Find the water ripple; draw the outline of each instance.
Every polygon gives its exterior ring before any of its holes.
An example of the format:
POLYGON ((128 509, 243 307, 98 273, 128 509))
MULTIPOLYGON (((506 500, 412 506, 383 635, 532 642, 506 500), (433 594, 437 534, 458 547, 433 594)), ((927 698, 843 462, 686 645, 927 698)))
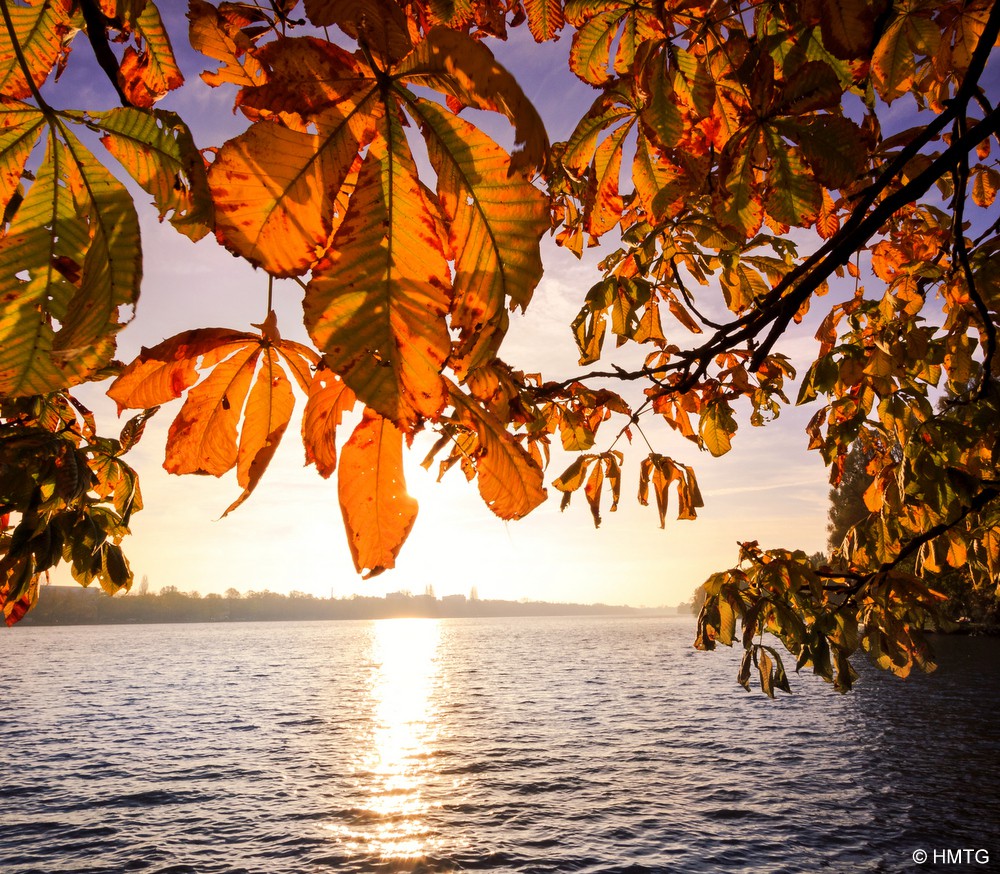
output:
POLYGON ((576 618, 57 628, 18 628, 0 635, 0 657, 7 670, 0 722, 1 869, 6 874, 143 871, 152 874, 298 874, 302 872, 699 872, 907 871, 914 848, 983 847, 1000 860, 1000 790, 994 776, 1000 763, 1000 641, 944 640, 939 675, 902 683, 861 666, 862 682, 852 696, 834 696, 813 677, 798 677, 795 696, 772 702, 746 695, 731 682, 738 653, 701 654, 691 649, 691 620, 576 618))

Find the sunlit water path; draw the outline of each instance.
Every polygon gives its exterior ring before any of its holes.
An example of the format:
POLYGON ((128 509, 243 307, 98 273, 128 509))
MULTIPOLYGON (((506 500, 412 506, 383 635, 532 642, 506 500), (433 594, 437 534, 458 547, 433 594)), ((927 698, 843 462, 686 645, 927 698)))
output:
POLYGON ((358 872, 362 871, 699 872, 912 871, 914 851, 971 850, 989 852, 990 863, 962 866, 959 870, 1000 870, 1000 640, 943 640, 940 673, 903 684, 866 669, 855 693, 838 697, 812 677, 793 678, 796 694, 773 702, 734 685, 735 654, 694 652, 691 619, 521 619, 25 628, 0 633, 0 872, 358 872))

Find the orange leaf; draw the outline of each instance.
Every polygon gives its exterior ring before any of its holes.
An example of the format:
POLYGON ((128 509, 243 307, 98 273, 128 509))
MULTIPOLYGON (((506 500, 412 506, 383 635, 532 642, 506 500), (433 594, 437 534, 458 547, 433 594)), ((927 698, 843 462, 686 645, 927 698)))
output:
POLYGON ((504 519, 519 519, 527 514, 547 498, 543 483, 543 475, 540 467, 494 415, 449 382, 450 396, 458 421, 479 435, 479 446, 474 461, 477 473, 479 491, 485 503, 495 514, 504 519))
POLYGON ((156 6, 148 2, 134 23, 136 34, 142 41, 139 51, 129 46, 125 51, 119 68, 119 81, 126 95, 134 106, 147 109, 170 91, 180 87, 184 80, 175 60, 170 42, 156 6))
POLYGON ((245 490, 223 513, 223 517, 241 505, 253 492, 270 462, 287 427, 294 407, 294 398, 291 385, 272 348, 265 348, 261 368, 247 402, 237 458, 237 481, 245 490))
POLYGON ((406 431, 412 431, 421 419, 435 419, 444 407, 446 393, 441 371, 451 347, 445 317, 450 307, 450 278, 434 207, 416 177, 416 170, 397 117, 384 119, 387 129, 373 141, 361 168, 357 189, 326 258, 316 266, 306 292, 304 306, 306 326, 330 369, 339 374, 365 404, 391 419, 406 431))
POLYGON ((417 515, 418 504, 406 491, 402 460, 402 433, 389 421, 367 407, 362 419, 343 448, 338 479, 338 492, 350 549, 356 569, 367 579, 393 567, 400 548, 411 530, 417 515))
POLYGON ((548 205, 542 193, 524 179, 510 173, 510 157, 481 131, 431 101, 419 100, 412 105, 428 144, 428 155, 438 176, 438 197, 449 226, 450 244, 455 253, 454 292, 451 327, 462 332, 452 357, 459 376, 494 357, 506 323, 503 311, 506 305, 525 308, 543 272, 538 242, 549 225, 548 205))
POLYGON ((237 429, 242 410, 262 347, 257 344, 243 344, 235 354, 218 364, 206 379, 190 391, 180 412, 171 425, 168 434, 164 467, 169 472, 177 474, 195 473, 222 476, 238 462, 237 429))
POLYGON ((143 348, 135 361, 117 378, 108 391, 108 396, 117 403, 119 415, 124 409, 144 409, 163 404, 178 398, 198 380, 197 365, 200 357, 205 356, 201 366, 209 367, 231 354, 246 343, 251 335, 227 329, 206 328, 183 332, 151 348, 143 348))
POLYGON ((511 157, 512 170, 529 174, 545 166, 549 149, 548 138, 541 118, 512 75, 498 63, 485 45, 469 36, 444 27, 434 27, 410 55, 404 58, 395 72, 402 79, 416 85, 427 85, 458 99, 466 106, 503 113, 514 125, 515 150, 511 157))
MULTIPOLYGON (((260 64, 249 50, 254 46, 251 40, 234 20, 231 8, 225 16, 214 6, 204 0, 189 0, 189 38, 192 47, 211 58, 224 62, 224 66, 213 72, 203 72, 200 77, 211 86, 216 87, 227 82, 243 86, 260 85, 264 80, 264 73, 260 64)), ((248 19, 245 24, 251 23, 248 19)))
POLYGON ((337 467, 336 432, 344 414, 352 409, 357 401, 355 395, 337 375, 324 368, 317 372, 310 387, 302 422, 302 435, 306 456, 306 464, 314 464, 322 477, 328 478, 337 467))
POLYGON ((226 515, 244 502, 255 489, 287 427, 294 404, 292 388, 280 356, 304 392, 312 382, 312 369, 319 362, 316 352, 300 344, 281 340, 272 311, 261 325, 261 335, 216 328, 186 331, 150 349, 143 349, 138 358, 127 367, 107 392, 118 405, 119 413, 126 408, 152 408, 179 397, 188 390, 188 396, 168 433, 164 467, 173 474, 196 473, 220 476, 236 465, 238 482, 245 491, 222 515, 226 515), (199 370, 212 370, 199 385, 199 370))

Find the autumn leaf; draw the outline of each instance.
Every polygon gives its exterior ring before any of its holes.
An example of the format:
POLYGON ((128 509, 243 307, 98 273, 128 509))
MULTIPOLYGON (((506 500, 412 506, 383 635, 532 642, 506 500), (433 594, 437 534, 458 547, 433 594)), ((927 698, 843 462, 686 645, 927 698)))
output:
POLYGON ((617 0, 595 4, 585 0, 569 0, 565 7, 565 19, 575 27, 570 55, 570 69, 579 77, 590 84, 600 87, 610 79, 609 66, 620 75, 632 67, 639 44, 660 34, 661 28, 653 7, 617 0), (617 36, 618 42, 613 63, 611 57, 612 46, 617 36))
MULTIPOLYGON (((21 186, 22 177, 29 157, 36 145, 45 123, 44 114, 33 106, 4 98, 0 98, 0 203, 6 212, 11 201, 21 186)), ((12 212, 4 218, 9 221, 13 214, 12 212)))
POLYGON ((356 190, 327 257, 314 269, 304 303, 306 326, 330 369, 339 374, 364 403, 410 432, 422 419, 435 419, 445 406, 446 390, 441 372, 451 347, 444 318, 450 307, 449 271, 433 205, 422 189, 398 119, 388 119, 381 136, 373 141, 362 166, 356 190))
POLYGON ((390 0, 352 0, 348 3, 341 0, 305 0, 304 7, 310 22, 319 27, 335 25, 355 40, 362 40, 370 51, 382 61, 395 62, 407 54, 413 47, 406 15, 400 7, 390 0))
MULTIPOLYGON (((141 276, 138 220, 127 190, 107 172, 65 127, 60 127, 61 139, 50 129, 44 156, 33 181, 0 243, 0 392, 14 396, 43 394, 82 382, 106 364, 114 353, 115 335, 123 323, 118 309, 137 300, 141 276)), ((14 140, 15 166, 23 152, 22 141, 14 140)))
POLYGON ((675 462, 671 459, 656 453, 651 453, 640 465, 640 478, 638 496, 639 503, 644 506, 648 505, 649 488, 652 486, 657 505, 660 527, 664 529, 666 516, 669 506, 669 487, 676 482, 679 504, 678 519, 691 520, 697 517, 697 509, 704 505, 692 468, 675 462))
POLYGON ((712 455, 718 457, 728 452, 731 447, 731 439, 737 428, 736 423, 729 405, 724 401, 716 401, 706 405, 702 411, 699 423, 699 432, 706 448, 708 448, 712 455))
POLYGON ((189 0, 189 38, 192 48, 224 64, 216 70, 203 72, 200 77, 208 84, 214 87, 227 83, 250 87, 264 83, 264 72, 259 62, 250 51, 255 43, 247 31, 257 20, 250 16, 234 21, 233 3, 229 5, 226 14, 206 0, 189 0))
MULTIPOLYGON (((5 11, 10 17, 15 37, 20 47, 34 86, 39 87, 48 76, 63 49, 63 40, 70 35, 72 29, 70 0, 46 0, 25 6, 4 3, 5 11)), ((0 95, 6 98, 23 99, 32 94, 31 86, 22 71, 7 26, 0 26, 0 95)))
POLYGON ((820 24, 824 45, 837 57, 847 59, 865 55, 871 48, 875 23, 888 4, 886 0, 879 0, 873 3, 869 0, 837 0, 833 2, 822 1, 817 3, 820 14, 820 24))
POLYGON ((189 129, 176 114, 159 110, 145 111, 124 107, 104 113, 79 114, 80 120, 103 131, 102 143, 143 189, 153 196, 161 221, 165 216, 177 230, 196 241, 205 236, 213 226, 213 211, 203 159, 195 146, 189 129))
POLYGON ((418 100, 411 104, 428 144, 429 156, 437 175, 438 198, 449 226, 449 243, 455 259, 451 326, 461 332, 451 360, 460 376, 494 356, 503 334, 503 309, 507 304, 525 309, 542 275, 542 265, 537 242, 550 225, 545 197, 534 186, 510 173, 510 157, 476 128, 430 101, 418 100))
POLYGON ((132 23, 132 28, 139 44, 138 50, 131 46, 127 47, 122 58, 119 71, 119 84, 133 106, 148 109, 170 91, 180 87, 184 80, 174 57, 170 41, 155 4, 149 1, 132 23))
POLYGON ((480 494, 487 506, 500 518, 508 520, 522 518, 546 499, 542 470, 499 420, 453 384, 449 382, 449 398, 454 407, 456 420, 478 436, 478 443, 475 456, 471 460, 476 472, 480 494))
POLYGON ((394 74, 403 82, 430 87, 458 99, 463 105, 504 114, 514 126, 514 148, 510 165, 512 172, 530 174, 544 167, 548 157, 549 145, 545 127, 537 111, 509 71, 497 63, 489 49, 480 42, 447 28, 437 27, 432 29, 412 53, 401 61, 394 74))
POLYGON ((396 558, 416 519, 418 507, 416 502, 406 491, 402 460, 402 434, 389 420, 366 408, 363 417, 342 449, 338 479, 339 498, 350 549, 356 568, 367 580, 394 566, 396 558))
POLYGON ((524 0, 524 6, 528 21, 529 28, 536 42, 541 42, 558 39, 558 33, 564 26, 565 20, 562 0, 524 0))
POLYGON ((275 330, 273 312, 261 327, 261 335, 216 328, 188 330, 142 352, 115 381, 107 393, 120 409, 156 407, 187 394, 185 402, 169 428, 164 466, 171 473, 221 476, 236 466, 237 481, 244 491, 223 515, 241 505, 258 485, 289 423, 295 400, 288 374, 306 392, 312 381, 311 369, 319 362, 316 353, 300 344, 280 339, 275 330), (208 371, 203 379, 199 371, 208 371))
POLYGON ((336 432, 345 413, 353 409, 357 398, 340 377, 322 366, 317 371, 309 388, 307 401, 302 420, 302 435, 306 456, 306 464, 314 464, 322 477, 327 478, 335 471, 337 462, 336 432))
POLYGON ((292 130, 270 121, 255 123, 243 134, 223 145, 207 173, 216 210, 216 233, 220 242, 253 264, 262 267, 274 276, 297 276, 311 267, 325 250, 335 225, 336 191, 348 180, 356 153, 362 144, 362 132, 346 120, 324 137, 292 130))
POLYGON ((563 493, 560 509, 565 510, 569 505, 573 493, 582 487, 594 521, 595 528, 600 527, 601 521, 600 505, 604 481, 609 482, 612 492, 612 504, 610 508, 612 512, 616 511, 620 497, 622 453, 618 449, 598 454, 587 454, 579 456, 557 479, 552 482, 552 486, 563 493))

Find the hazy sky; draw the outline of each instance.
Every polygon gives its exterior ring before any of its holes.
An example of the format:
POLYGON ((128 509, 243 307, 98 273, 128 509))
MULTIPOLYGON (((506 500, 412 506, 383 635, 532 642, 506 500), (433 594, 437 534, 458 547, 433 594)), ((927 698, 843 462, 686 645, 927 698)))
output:
MULTIPOLYGON (((139 472, 146 509, 134 516, 125 549, 138 579, 147 574, 154 590, 166 585, 203 592, 262 589, 342 596, 434 587, 437 594, 466 593, 475 585, 482 597, 655 605, 685 601, 708 574, 734 564, 739 540, 757 539, 765 546, 799 547, 811 552, 825 547, 827 476, 817 453, 807 453, 804 425, 816 408, 789 409, 769 428, 751 428, 748 408, 740 409, 740 428, 729 456, 715 460, 653 418, 644 418, 642 427, 655 449, 695 468, 706 503, 697 522, 669 522, 665 531, 659 530, 656 509, 637 504, 638 462, 648 451, 642 441, 626 450, 621 507, 595 531, 582 493, 561 515, 558 491, 524 521, 505 523, 493 516, 456 468, 439 484, 418 466, 433 437, 419 437, 406 462, 409 489, 420 502, 420 515, 394 569, 367 583, 355 575, 341 522, 335 480, 325 481, 304 464, 296 417, 253 498, 224 520, 218 517, 240 492, 233 472, 222 478, 168 475, 161 468, 167 427, 180 408, 180 400, 162 409, 148 424, 142 443, 127 456, 139 472)), ((188 328, 214 326, 248 330, 264 316, 267 278, 208 239, 194 245, 157 219, 153 209, 141 209, 145 259, 143 288, 134 322, 120 335, 118 358, 128 361, 144 347, 188 328)), ((516 367, 558 380, 582 372, 569 326, 588 288, 597 280, 599 255, 591 252, 580 262, 545 239, 543 253, 546 272, 525 318, 515 318, 501 355, 516 367)), ((545 119, 552 140, 565 139, 596 93, 566 72, 569 38, 539 48, 525 31, 496 52, 517 77, 545 119)), ((208 89, 197 77, 206 64, 187 46, 182 3, 161 3, 188 85, 159 105, 178 112, 190 123, 199 147, 217 146, 246 126, 241 116, 232 116, 232 91, 208 89)), ((79 79, 81 68, 93 69, 90 48, 78 38, 66 76, 45 93, 60 108, 109 108, 115 105, 98 72, 79 79)), ((299 286, 286 282, 275 285, 279 327, 286 338, 305 340, 299 286)), ((779 346, 802 372, 815 355, 815 317, 779 346)), ((102 395, 105 386, 83 388, 76 393, 96 411, 101 433, 116 434, 115 406, 102 395)), ((556 452, 546 482, 559 475, 570 459, 556 452)), ((70 574, 61 567, 53 580, 68 583, 70 574)), ((609 430, 597 448, 603 450, 618 429, 609 430)), ((150 199, 137 191, 139 207, 150 199)))

